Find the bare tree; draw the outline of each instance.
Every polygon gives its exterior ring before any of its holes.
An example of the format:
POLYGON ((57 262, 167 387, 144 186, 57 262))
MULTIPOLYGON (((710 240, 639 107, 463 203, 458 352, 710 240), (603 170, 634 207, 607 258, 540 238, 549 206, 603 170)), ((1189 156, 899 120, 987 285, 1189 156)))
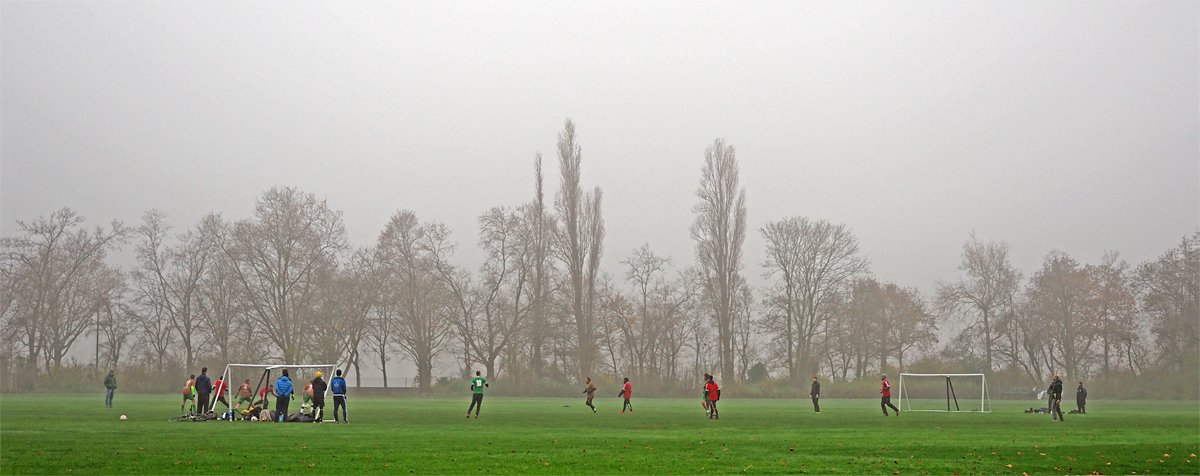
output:
POLYGON ((735 301, 739 298, 737 288, 742 267, 742 246, 745 238, 746 220, 745 190, 739 185, 739 167, 734 148, 718 138, 706 151, 700 186, 696 192, 699 202, 693 208, 696 218, 689 232, 696 243, 697 266, 704 277, 704 291, 711 306, 711 315, 716 324, 720 361, 723 379, 735 375, 732 325, 735 301))
POLYGON ((898 370, 904 372, 905 353, 915 350, 928 351, 938 342, 937 332, 938 332, 936 316, 929 311, 925 299, 917 289, 901 287, 893 283, 887 283, 883 287, 887 304, 887 322, 889 326, 887 333, 892 342, 882 348, 894 349, 896 353, 898 370))
POLYGON ((413 212, 400 211, 392 217, 379 238, 377 248, 382 268, 388 279, 382 298, 381 310, 395 327, 392 332, 395 342, 417 367, 417 384, 425 392, 432 386, 432 372, 435 359, 443 350, 452 328, 450 317, 451 298, 436 267, 436 256, 445 256, 452 252, 452 246, 448 242, 449 231, 439 223, 421 224, 413 212))
POLYGON ((1156 260, 1140 265, 1137 270, 1137 283, 1141 310, 1149 317, 1155 344, 1162 360, 1173 370, 1190 370, 1194 376, 1197 363, 1200 359, 1200 230, 1189 237, 1185 237, 1177 247, 1166 252, 1156 260))
POLYGON ((143 224, 134 230, 141 240, 137 247, 138 267, 131 273, 139 292, 146 300, 152 300, 165 312, 177 334, 178 341, 183 347, 185 368, 192 368, 202 340, 200 332, 201 316, 201 281, 209 271, 214 256, 212 240, 205 236, 201 230, 191 230, 178 236, 179 246, 171 246, 167 243, 170 227, 165 221, 165 215, 156 209, 143 214, 143 224))
POLYGON ((997 338, 993 325, 997 317, 1010 311, 1022 276, 1008 261, 1009 244, 1002 242, 980 243, 973 233, 963 248, 963 255, 959 270, 967 273, 965 277, 954 283, 939 282, 937 286, 937 302, 945 313, 960 313, 969 319, 973 317, 972 326, 981 326, 986 365, 989 371, 994 370, 993 348, 997 338))
POLYGON ((529 288, 531 295, 529 301, 531 306, 530 347, 530 364, 534 377, 541 378, 544 363, 543 348, 546 342, 549 325, 547 314, 547 306, 549 298, 551 269, 550 258, 553 242, 554 219, 549 213, 545 204, 543 188, 542 157, 539 152, 535 159, 535 198, 525 216, 529 223, 529 232, 526 237, 527 245, 530 249, 530 258, 532 269, 532 282, 529 288))
POLYGON ((447 256, 434 255, 434 262, 444 283, 452 294, 459 310, 454 321, 460 338, 468 352, 468 359, 483 364, 489 377, 498 377, 497 360, 517 342, 530 314, 530 305, 525 299, 528 295, 525 288, 533 282, 530 254, 536 250, 523 235, 523 227, 526 220, 522 212, 497 207, 479 217, 480 232, 479 245, 485 252, 485 260, 481 268, 479 285, 472 287, 465 273, 446 263, 447 256))
POLYGON ((816 360, 820 354, 816 350, 823 327, 836 308, 839 296, 851 279, 867 270, 868 261, 858 255, 859 249, 857 240, 845 225, 836 225, 824 220, 813 221, 803 217, 792 217, 776 222, 770 222, 760 230, 767 243, 767 259, 764 265, 766 278, 776 280, 766 292, 764 303, 782 324, 774 326, 783 333, 780 337, 786 349, 785 364, 793 380, 815 369, 816 360))
POLYGON ((1118 360, 1117 353, 1124 343, 1136 338, 1136 295, 1131 277, 1129 264, 1120 258, 1117 252, 1105 252, 1100 265, 1089 265, 1085 267, 1089 282, 1095 287, 1095 301, 1094 310, 1098 313, 1096 318, 1100 320, 1100 338, 1102 342, 1102 370, 1106 375, 1111 372, 1114 360, 1118 360))
POLYGON ((249 311, 260 325, 267 338, 277 347, 285 364, 298 363, 305 355, 305 337, 310 334, 322 274, 336 266, 338 253, 347 248, 346 235, 340 212, 330 209, 324 200, 291 187, 274 187, 257 200, 253 219, 236 222, 220 241, 221 248, 234 264, 232 268, 245 296, 249 311))
POLYGON ((1092 345, 1098 334, 1094 315, 1089 308, 1093 299, 1093 290, 1085 270, 1073 259, 1060 251, 1054 251, 1047 256, 1042 268, 1032 276, 1028 291, 1032 314, 1045 322, 1057 349, 1059 362, 1067 376, 1080 377, 1084 374, 1092 345))
POLYGON ((9 319, 6 323, 6 335, 25 350, 26 375, 31 378, 36 372, 38 359, 43 357, 47 370, 57 369, 72 346, 91 326, 101 303, 114 299, 124 285, 119 271, 104 263, 107 253, 126 239, 127 231, 120 222, 113 221, 109 230, 98 227, 90 231, 82 227, 85 219, 67 207, 53 213, 48 217, 40 217, 31 222, 17 221, 23 236, 4 238, 0 241, 7 298, 9 319))
POLYGON ((100 355, 105 362, 102 368, 115 369, 121 364, 124 350, 133 342, 136 323, 134 319, 134 315, 117 300, 110 299, 102 302, 99 313, 99 320, 98 331, 103 337, 100 355))
POLYGON ((558 153, 561 176, 560 190, 556 195, 555 203, 560 228, 558 232, 558 251, 570 277, 571 301, 571 314, 575 330, 576 348, 576 362, 580 379, 591 372, 597 352, 594 317, 595 283, 604 234, 603 220, 600 213, 601 199, 600 189, 589 195, 584 194, 580 185, 581 147, 577 142, 574 123, 568 119, 558 137, 558 153))
POLYGON ((199 285, 199 300, 198 313, 203 326, 202 331, 206 336, 206 345, 210 347, 222 362, 232 362, 245 355, 238 355, 239 335, 251 332, 245 299, 241 292, 242 288, 229 257, 219 251, 219 240, 227 231, 228 224, 217 215, 211 214, 203 217, 197 231, 211 244, 214 252, 199 285))

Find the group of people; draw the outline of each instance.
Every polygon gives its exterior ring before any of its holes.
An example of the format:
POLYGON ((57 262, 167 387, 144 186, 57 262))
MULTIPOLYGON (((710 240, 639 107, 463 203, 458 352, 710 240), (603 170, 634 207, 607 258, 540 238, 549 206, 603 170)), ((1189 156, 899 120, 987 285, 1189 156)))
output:
MULTIPOLYGON (((1052 417, 1052 421, 1061 422, 1065 421, 1063 413, 1061 409, 1061 404, 1063 389, 1063 384, 1058 374, 1055 374, 1047 392, 1049 397, 1048 407, 1052 417)), ((1086 414, 1086 407, 1087 391, 1084 387, 1082 381, 1079 381, 1076 393, 1077 413, 1082 414, 1086 414)))
MULTIPOLYGON (((346 383, 341 369, 336 369, 336 375, 327 386, 320 371, 303 388, 302 413, 307 406, 313 421, 322 423, 325 404, 324 394, 327 388, 332 391, 334 402, 334 421, 348 423, 346 404, 346 383), (341 409, 341 421, 337 418, 341 409)), ((207 367, 203 367, 199 376, 190 375, 182 390, 181 412, 205 413, 218 403, 231 406, 225 397, 229 386, 219 378, 214 384, 207 374, 207 367)), ((280 422, 286 418, 290 400, 294 400, 293 386, 287 369, 283 369, 278 380, 262 389, 255 402, 250 379, 246 379, 237 390, 237 402, 233 409, 234 413, 240 411, 243 403, 247 403, 249 408, 269 408, 268 395, 276 397, 276 413, 280 422)), ((709 419, 720 419, 717 407, 721 392, 712 375, 705 372, 702 404, 709 419)), ((1059 375, 1055 374, 1047 392, 1049 396, 1049 408, 1053 421, 1065 421, 1061 406, 1063 385, 1059 375)), ((474 410, 477 419, 482 406, 484 390, 489 385, 479 370, 471 380, 472 400, 467 412, 468 419, 474 410)), ((885 373, 881 378, 881 406, 884 416, 889 416, 888 407, 898 416, 901 412, 891 401, 890 384, 885 373)), ((110 370, 104 380, 106 391, 105 406, 112 409, 117 382, 114 370, 110 370)), ((617 396, 625 399, 620 413, 632 412, 632 385, 628 378, 624 378, 622 387, 617 396)), ((586 376, 584 393, 586 397, 585 405, 597 413, 593 401, 597 386, 586 376)), ((810 393, 815 413, 820 413, 820 381, 813 375, 810 393)), ((1087 391, 1079 381, 1076 393, 1078 414, 1085 414, 1087 391)))
MULTIPOLYGON (((327 384, 323 379, 323 373, 318 371, 302 390, 303 394, 301 413, 307 412, 314 422, 322 422, 325 405, 325 393, 327 389, 332 391, 334 399, 334 421, 348 423, 346 404, 346 383, 342 375, 342 370, 338 369, 334 378, 327 384), (338 409, 341 409, 341 421, 338 420, 338 409)), ((232 412, 240 412, 242 404, 247 404, 248 408, 270 409, 269 396, 275 397, 277 421, 284 421, 288 415, 290 402, 295 399, 294 388, 287 369, 282 369, 281 374, 274 384, 268 384, 258 392, 258 398, 255 402, 250 378, 246 379, 237 390, 237 403, 232 407, 232 412)), ((190 375, 182 390, 181 412, 198 413, 205 413, 213 410, 216 403, 221 403, 228 407, 232 405, 225 398, 229 388, 227 383, 220 379, 213 383, 207 374, 207 367, 203 367, 199 376, 190 375)), ((112 389, 105 403, 111 406, 112 389)), ((114 380, 111 388, 115 388, 115 379, 110 371, 110 378, 114 380)))

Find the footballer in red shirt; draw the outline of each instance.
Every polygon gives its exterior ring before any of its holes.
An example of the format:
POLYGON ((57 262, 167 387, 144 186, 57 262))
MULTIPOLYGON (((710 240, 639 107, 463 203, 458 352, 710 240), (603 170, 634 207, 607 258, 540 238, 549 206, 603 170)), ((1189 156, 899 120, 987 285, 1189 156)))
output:
POLYGON ((709 419, 719 419, 717 407, 717 402, 720 397, 720 388, 714 381, 712 376, 708 376, 708 381, 705 388, 708 398, 708 405, 710 410, 709 419))
POLYGON ((881 376, 882 383, 880 392, 882 396, 881 399, 881 407, 885 416, 889 416, 887 409, 889 407, 895 411, 895 415, 899 416, 900 410, 890 402, 891 393, 890 390, 890 384, 885 373, 881 376))
POLYGON ((622 409, 620 413, 625 413, 625 409, 628 408, 630 413, 633 413, 632 404, 631 406, 630 400, 632 393, 632 386, 628 378, 624 378, 624 385, 622 390, 618 395, 624 397, 624 403, 622 409))

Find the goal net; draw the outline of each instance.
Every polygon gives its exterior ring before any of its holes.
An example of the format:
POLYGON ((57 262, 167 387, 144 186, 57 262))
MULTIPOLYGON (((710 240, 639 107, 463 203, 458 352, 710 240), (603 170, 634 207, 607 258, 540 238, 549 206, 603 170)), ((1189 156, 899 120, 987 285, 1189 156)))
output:
POLYGON ((898 385, 898 405, 905 411, 962 412, 975 412, 990 413, 992 408, 985 374, 927 374, 901 373, 898 385))
MULTIPOLYGON (((237 405, 239 387, 248 382, 251 389, 251 405, 241 405, 241 409, 245 410, 252 406, 262 405, 271 409, 275 402, 271 391, 267 391, 263 400, 263 390, 269 386, 273 386, 284 369, 288 370, 296 398, 302 405, 306 386, 315 377, 317 372, 322 372, 322 377, 326 382, 326 389, 322 395, 328 396, 328 384, 337 366, 330 364, 311 364, 289 365, 267 364, 228 364, 220 378, 227 384, 228 394, 224 410, 231 413, 237 405)), ((302 406, 297 408, 306 409, 302 406)))

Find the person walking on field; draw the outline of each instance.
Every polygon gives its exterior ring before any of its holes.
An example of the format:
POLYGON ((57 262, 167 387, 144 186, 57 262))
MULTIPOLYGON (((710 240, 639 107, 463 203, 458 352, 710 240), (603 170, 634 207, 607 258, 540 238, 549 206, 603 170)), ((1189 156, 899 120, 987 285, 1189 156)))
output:
POLYGON ((815 413, 820 413, 819 402, 820 389, 820 385, 816 376, 812 376, 812 383, 810 391, 810 395, 814 408, 815 413))
POLYGON ((104 380, 104 384, 106 388, 106 395, 105 404, 108 409, 113 407, 112 403, 115 391, 117 387, 117 382, 114 370, 110 370, 104 380))
POLYGON ((277 397, 277 406, 276 410, 278 415, 277 422, 283 422, 288 415, 289 398, 294 400, 293 385, 288 375, 288 370, 283 368, 282 373, 275 385, 275 393, 277 397))
POLYGON ((1064 422, 1065 420, 1061 409, 1062 385, 1059 375, 1055 374, 1054 379, 1049 389, 1051 401, 1051 406, 1050 410, 1052 417, 1052 421, 1064 422))
POLYGON ((595 415, 597 411, 592 402, 594 397, 596 386, 591 382, 590 377, 585 377, 586 389, 582 392, 587 395, 585 405, 592 409, 595 415))
POLYGON ((476 376, 472 379, 471 388, 473 392, 472 401, 469 407, 466 417, 470 419, 472 408, 475 412, 475 418, 479 418, 479 413, 482 405, 484 388, 489 386, 486 379, 482 377, 480 371, 476 371, 476 376))
POLYGON ((182 390, 183 398, 181 405, 181 413, 183 413, 189 399, 193 402, 189 408, 189 412, 195 412, 196 402, 195 400, 196 396, 195 381, 196 377, 193 373, 186 382, 182 390))
POLYGON ((199 413, 205 413, 210 410, 209 399, 213 386, 211 381, 207 375, 207 367, 204 367, 194 383, 197 393, 198 399, 199 413))
POLYGON ((335 376, 331 381, 331 389, 333 394, 334 404, 333 412, 336 424, 338 421, 338 409, 341 408, 342 414, 342 421, 348 424, 348 418, 346 414, 346 391, 347 387, 345 379, 342 376, 342 369, 336 369, 335 376))
POLYGON ((1081 414, 1085 414, 1087 391, 1083 386, 1082 382, 1079 382, 1078 384, 1076 396, 1078 412, 1081 414))
POLYGON ((885 416, 889 416, 887 409, 889 407, 893 409, 897 417, 900 413, 900 410, 890 402, 891 393, 890 392, 890 384, 887 378, 886 374, 881 375, 882 384, 880 394, 881 392, 881 406, 885 416))
POLYGON ((322 378, 322 372, 318 371, 315 377, 310 384, 312 387, 311 403, 312 415, 314 422, 319 423, 323 422, 323 411, 325 404, 324 397, 324 393, 327 389, 327 385, 322 378))
POLYGON ((624 396, 624 401, 622 409, 620 413, 625 413, 625 409, 628 407, 629 413, 633 413, 632 405, 630 401, 632 392, 632 386, 628 378, 624 378, 624 384, 623 388, 617 396, 624 396))
POLYGON ((720 388, 715 382, 711 374, 705 387, 708 400, 708 404, 710 412, 709 419, 719 419, 719 415, 717 407, 717 403, 720 397, 720 388))

